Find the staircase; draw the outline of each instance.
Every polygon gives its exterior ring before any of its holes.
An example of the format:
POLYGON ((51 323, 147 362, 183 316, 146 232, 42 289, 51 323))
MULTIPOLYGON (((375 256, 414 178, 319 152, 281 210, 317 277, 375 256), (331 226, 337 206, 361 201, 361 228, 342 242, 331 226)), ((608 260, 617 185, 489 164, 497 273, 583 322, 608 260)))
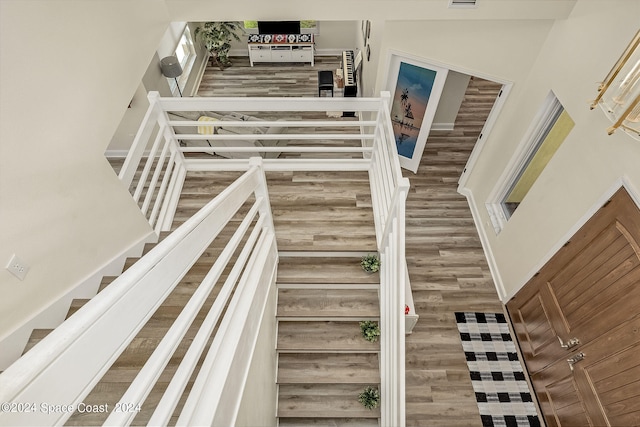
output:
POLYGON ((379 426, 380 409, 368 410, 358 402, 358 396, 366 386, 380 386, 379 342, 371 343, 362 338, 359 324, 361 320, 379 320, 379 275, 365 273, 360 266, 360 257, 376 250, 368 177, 366 173, 307 172, 303 173, 268 173, 269 191, 280 253, 277 282, 278 298, 277 314, 278 394, 277 414, 279 426, 379 426))
MULTIPOLYGON (((359 325, 360 320, 379 320, 379 275, 365 273, 360 266, 360 256, 375 251, 375 241, 368 190, 368 177, 366 173, 269 173, 270 195, 281 255, 278 270, 277 344, 278 364, 277 384, 279 392, 277 415, 280 426, 379 426, 380 409, 365 409, 358 401, 358 396, 366 386, 380 387, 379 357, 379 342, 371 343, 362 338, 359 325)), ((224 231, 191 269, 187 275, 84 401, 88 404, 108 404, 112 409, 180 311, 227 240, 232 231, 224 231)), ((214 180, 209 174, 196 174, 187 180, 175 219, 175 227, 192 215, 208 200, 237 177, 237 173, 222 175, 218 173, 214 180)), ((142 405, 132 425, 146 425, 193 334, 188 333, 148 398, 142 405)), ((103 425, 108 413, 74 413, 65 425, 103 425)), ((26 348, 25 353, 51 331, 35 329, 26 348)), ((89 300, 73 300, 67 318, 78 310, 89 300)), ((194 323, 199 324, 213 299, 213 294, 194 323)), ((115 277, 105 277, 100 287, 101 292, 115 277)), ((137 259, 127 259, 124 270, 134 264, 137 259)), ((145 249, 146 254, 154 245, 150 244, 145 249)), ((178 419, 175 411, 171 424, 178 419)))
POLYGON ((278 373, 277 380, 279 392, 278 413, 279 426, 378 426, 379 409, 367 410, 358 401, 358 395, 367 386, 379 387, 380 380, 379 365, 379 344, 366 341, 360 333, 359 320, 379 320, 378 275, 365 273, 359 266, 359 257, 349 256, 332 257, 327 253, 320 257, 301 254, 280 259, 278 279, 278 306, 277 310, 278 332, 277 346, 278 356, 278 373))
MULTIPOLYGON (((200 284, 206 272, 219 253, 220 249, 227 240, 224 235, 217 239, 189 271, 182 281, 158 309, 144 327, 137 335, 84 400, 87 405, 106 405, 113 409, 126 390, 183 308, 185 304, 200 284)), ((134 409, 138 413, 132 425, 146 425, 180 361, 203 319, 218 293, 219 287, 215 287, 205 304, 157 383, 145 401, 134 409)), ((103 425, 110 413, 104 412, 75 412, 64 424, 70 426, 92 426, 103 425)), ((25 353, 52 331, 40 329, 34 330, 25 349, 25 353)), ((70 317, 89 301, 85 299, 74 299, 66 317, 70 317)), ((100 286, 99 292, 106 288, 116 277, 104 277, 100 286)), ((123 272, 133 265, 140 258, 128 258, 124 266, 123 272)), ((184 402, 184 396, 170 423, 175 424, 180 409, 184 402)), ((153 248, 156 244, 146 244, 143 255, 153 248)), ((186 389, 189 390, 193 382, 193 376, 186 389)), ((168 233, 163 233, 160 240, 166 237, 168 233)))

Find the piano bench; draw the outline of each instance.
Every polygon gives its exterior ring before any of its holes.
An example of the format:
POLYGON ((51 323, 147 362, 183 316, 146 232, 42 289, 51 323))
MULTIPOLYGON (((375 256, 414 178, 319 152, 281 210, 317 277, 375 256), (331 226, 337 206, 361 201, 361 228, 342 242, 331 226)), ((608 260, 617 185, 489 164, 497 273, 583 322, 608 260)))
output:
POLYGON ((326 90, 330 90, 332 98, 334 94, 333 71, 320 70, 322 71, 318 71, 318 96, 321 97, 321 91, 326 90))

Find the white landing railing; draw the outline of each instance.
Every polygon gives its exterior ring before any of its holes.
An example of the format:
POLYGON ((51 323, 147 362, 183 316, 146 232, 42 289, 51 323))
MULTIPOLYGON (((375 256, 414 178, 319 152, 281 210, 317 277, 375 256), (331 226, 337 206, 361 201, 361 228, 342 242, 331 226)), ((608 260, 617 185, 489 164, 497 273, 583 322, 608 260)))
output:
POLYGON ((221 170, 246 170, 250 157, 263 156, 265 170, 340 170, 368 171, 374 135, 362 130, 376 126, 375 121, 349 120, 328 117, 327 112, 340 116, 343 110, 364 113, 378 112, 381 106, 379 98, 163 98, 153 91, 149 95, 150 106, 120 172, 120 178, 131 189, 134 198, 156 232, 169 230, 185 176, 188 171, 221 170), (311 119, 302 119, 301 112, 315 117, 311 119), (299 116, 297 120, 282 118, 299 116))
MULTIPOLYGON (((405 426, 405 337, 416 320, 405 261, 405 202, 409 185, 400 170, 389 114, 389 94, 376 98, 160 98, 157 93, 149 94, 150 107, 120 172, 121 178, 157 233, 170 228, 186 174, 191 171, 247 171, 237 180, 53 332, 0 375, 0 402, 50 402, 76 409, 89 392, 242 205, 254 203, 182 313, 120 402, 143 402, 212 288, 237 249, 240 253, 198 333, 151 419, 152 426, 165 424, 175 408, 215 323, 220 325, 177 422, 181 425, 233 425, 243 412, 255 412, 255 407, 242 402, 243 390, 265 390, 265 381, 248 375, 251 360, 260 359, 260 344, 257 335, 266 321, 277 268, 277 253, 264 171, 369 171, 378 249, 381 257, 380 314, 381 426, 405 426), (355 118, 331 118, 341 111, 355 112, 355 118), (409 306, 411 315, 405 315, 405 304, 409 306)), ((0 425, 52 425, 64 423, 71 413, 63 411, 28 413, 0 412, 0 425)), ((107 425, 129 425, 133 419, 130 413, 111 413, 107 425)), ((272 375, 275 389, 275 373, 264 372, 265 376, 272 375)), ((274 406, 265 404, 271 414, 274 406)))
MULTIPOLYGON (((383 91, 381 98, 199 98, 161 98, 157 92, 151 92, 149 96, 150 106, 120 173, 121 180, 130 187, 137 177, 132 193, 157 233, 170 229, 183 181, 188 171, 247 170, 249 157, 263 156, 265 171, 278 171, 370 171, 371 186, 378 247, 383 248, 393 206, 405 202, 399 198, 402 185, 408 189, 408 182, 402 178, 389 111, 390 94, 383 91), (357 118, 347 119, 339 117, 344 110, 354 113, 357 118)), ((410 290, 409 276, 405 270, 406 302, 409 312, 406 316, 406 332, 410 334, 418 319, 410 290)))
MULTIPOLYGON (((382 261, 380 293, 381 317, 381 425, 405 426, 405 356, 404 335, 411 332, 418 319, 413 302, 405 257, 405 202, 409 188, 409 181, 402 176, 390 116, 390 94, 384 92, 380 98, 161 98, 152 92, 149 97, 151 105, 147 118, 163 133, 151 143, 152 132, 141 130, 121 172, 121 178, 128 183, 132 180, 140 162, 144 157, 144 147, 152 146, 148 159, 160 150, 155 148, 158 138, 171 146, 166 152, 175 152, 173 174, 166 187, 171 198, 181 184, 182 171, 246 170, 249 156, 262 156, 265 171, 369 171, 378 250, 382 261), (330 118, 328 112, 355 112, 354 119, 330 118), (201 153, 217 154, 208 158, 201 153), (200 152, 198 158, 189 156, 200 152)), ((170 203, 161 207, 159 217, 169 221, 173 217, 170 203)), ((148 183, 142 178, 137 187, 153 189, 159 178, 148 183)), ((164 229, 171 223, 160 224, 155 222, 156 229, 164 229)), ((162 164, 160 160, 147 160, 147 164, 162 164)))
POLYGON ((126 271, 117 279, 0 375, 0 402, 6 402, 0 414, 0 426, 37 425, 61 425, 76 411, 89 411, 93 408, 83 404, 83 400, 171 292, 243 205, 249 209, 238 226, 234 220, 233 234, 216 260, 212 261, 206 276, 120 401, 122 412, 111 406, 106 425, 129 425, 137 413, 136 407, 128 408, 125 404, 143 404, 214 287, 219 289, 217 296, 186 352, 150 421, 151 425, 165 425, 174 411, 216 325, 220 323, 178 420, 178 425, 234 425, 244 388, 256 388, 255 377, 248 375, 262 323, 271 322, 276 308, 267 310, 267 300, 274 304, 275 281, 278 256, 264 173, 259 159, 253 159, 247 172, 126 271), (228 264, 231 269, 225 280, 219 280, 228 264))
POLYGON ((373 149, 371 156, 370 181, 377 241, 381 262, 380 278, 381 380, 381 425, 405 426, 405 334, 410 333, 418 319, 413 302, 405 256, 405 203, 410 186, 408 179, 403 177, 396 148, 389 112, 389 96, 385 93, 381 100, 382 106, 377 115, 373 149))

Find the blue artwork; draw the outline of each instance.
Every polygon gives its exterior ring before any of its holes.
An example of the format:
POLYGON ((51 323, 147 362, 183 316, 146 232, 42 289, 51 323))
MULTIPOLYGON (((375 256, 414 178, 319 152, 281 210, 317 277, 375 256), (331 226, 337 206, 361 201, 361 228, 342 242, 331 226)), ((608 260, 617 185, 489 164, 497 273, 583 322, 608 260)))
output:
POLYGON ((399 69, 396 86, 391 108, 391 118, 398 151, 398 155, 411 159, 414 153, 418 137, 423 121, 436 76, 436 71, 401 62, 399 69))

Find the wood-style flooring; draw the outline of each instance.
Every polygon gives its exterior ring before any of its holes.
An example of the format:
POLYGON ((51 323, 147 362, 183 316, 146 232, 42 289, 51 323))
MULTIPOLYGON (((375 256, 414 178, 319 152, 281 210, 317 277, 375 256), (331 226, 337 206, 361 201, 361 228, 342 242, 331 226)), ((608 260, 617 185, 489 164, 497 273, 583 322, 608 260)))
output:
MULTIPOLYGON (((481 422, 454 317, 456 311, 503 312, 503 307, 498 298, 466 199, 456 192, 458 180, 500 88, 499 84, 472 77, 453 131, 431 131, 417 174, 405 172, 412 185, 407 202, 407 242, 406 253, 416 310, 421 317, 406 343, 406 405, 408 426, 480 426, 481 422)), ((338 68, 338 57, 320 57, 315 67, 302 64, 259 64, 250 68, 247 58, 234 58, 234 66, 223 71, 208 66, 197 95, 204 96, 317 96, 317 70, 338 68)), ((323 241, 339 248, 339 237, 315 235, 311 223, 307 228, 303 218, 314 218, 307 209, 305 196, 285 195, 282 189, 271 187, 271 197, 289 197, 293 207, 285 212, 274 212, 276 225, 288 215, 295 218, 300 227, 278 246, 322 250, 323 244, 313 245, 323 241)), ((308 197, 322 190, 322 179, 314 182, 307 174, 307 185, 299 186, 298 190, 311 192, 308 197)), ((362 187, 349 196, 366 206, 368 189, 362 187)), ((322 201, 324 210, 340 210, 339 199, 328 197, 322 201)), ((304 175, 291 174, 292 182, 304 175)), ((350 191, 349 183, 344 182, 344 192, 350 191)))
MULTIPOLYGON (((418 174, 405 173, 412 183, 407 205, 407 260, 416 309, 421 318, 406 342, 406 405, 408 426, 481 426, 480 419, 454 317, 455 311, 502 311, 466 200, 456 192, 457 182, 500 86, 474 77, 470 83, 453 132, 431 132, 418 174)), ((339 405, 360 388, 362 383, 377 383, 376 352, 362 339, 355 340, 340 353, 319 354, 317 331, 305 335, 314 338, 306 344, 302 339, 286 342, 286 330, 297 318, 298 326, 316 328, 323 324, 304 318, 308 311, 320 304, 328 322, 335 322, 335 316, 343 316, 346 307, 353 324, 357 318, 378 316, 374 298, 367 290, 375 289, 371 276, 354 276, 354 264, 345 259, 325 261, 321 258, 303 260, 290 256, 282 257, 279 270, 280 297, 285 304, 278 308, 284 332, 279 339, 283 360, 278 381, 284 385, 280 398, 284 401, 281 416, 300 400, 296 398, 290 406, 287 397, 301 394, 299 383, 308 379, 318 384, 301 388, 307 394, 331 395, 326 405, 339 405), (286 351, 287 345, 297 349, 308 344, 310 351, 302 361, 286 351), (330 393, 323 382, 338 382, 338 377, 348 381, 330 393), (337 281, 330 286, 335 292, 325 290, 329 275, 337 281), (354 277, 351 289, 343 286, 346 276, 354 277), (309 288, 303 297, 299 285, 304 279, 309 288), (304 366, 332 366, 323 371, 304 366), (355 289, 363 290, 355 299, 355 289)), ((284 251, 376 251, 367 173, 280 172, 267 174, 279 250, 284 251)), ((200 96, 317 96, 317 69, 337 69, 338 57, 320 58, 316 67, 300 64, 263 64, 250 68, 246 58, 236 58, 234 66, 224 71, 208 66, 199 92, 200 96)), ((175 226, 179 225, 235 179, 240 173, 217 174, 188 173, 175 219, 175 226)), ((93 394, 101 402, 116 402, 124 390, 120 383, 134 374, 147 357, 137 351, 134 359, 125 352, 93 394)), ((76 414, 67 424, 99 425, 105 417, 86 417, 76 414)), ((153 405, 150 401, 133 425, 145 424, 153 405)), ((281 419, 281 425, 302 425, 297 412, 291 412, 289 420, 281 419)), ((175 317, 178 309, 169 308, 157 314, 161 317, 175 317)), ((29 347, 49 331, 35 331, 29 347)), ((354 405, 354 417, 371 416, 354 405)), ((201 276, 204 272, 196 264, 193 273, 201 276)), ((74 312, 85 301, 77 301, 70 311, 74 312)), ((350 336, 353 328, 348 327, 342 335, 350 336)), ((176 294, 177 300, 184 303, 184 295, 176 294)), ((116 171, 122 162, 113 162, 116 171)), ((341 332, 332 324, 331 331, 341 332)))
POLYGON ((454 313, 458 311, 503 312, 503 306, 498 298, 466 199, 456 192, 457 183, 486 118, 500 89, 498 84, 472 78, 455 123, 455 131, 431 131, 417 174, 405 173, 412 185, 407 202, 407 239, 406 254, 415 305, 420 319, 406 342, 406 372, 407 426, 480 426, 481 422, 464 355, 459 339, 454 313))

